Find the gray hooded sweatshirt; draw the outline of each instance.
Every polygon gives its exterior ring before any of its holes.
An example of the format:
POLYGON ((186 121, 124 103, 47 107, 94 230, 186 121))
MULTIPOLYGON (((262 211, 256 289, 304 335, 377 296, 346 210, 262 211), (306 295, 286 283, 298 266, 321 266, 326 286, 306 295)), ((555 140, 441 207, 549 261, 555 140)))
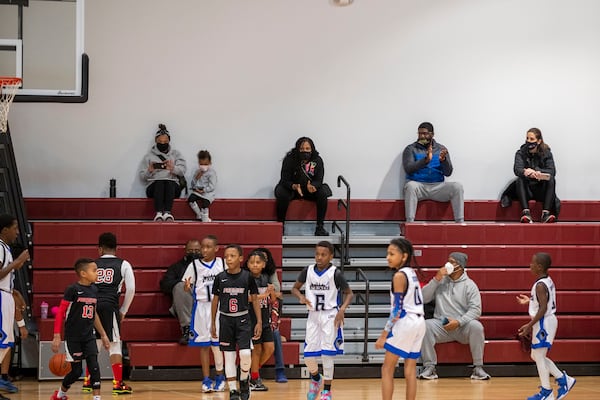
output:
POLYGON ((435 307, 434 318, 439 319, 447 318, 456 320, 463 326, 472 320, 481 318, 481 298, 479 290, 475 282, 470 279, 465 270, 462 275, 454 282, 449 276, 445 276, 439 282, 433 277, 422 289, 425 304, 435 299, 435 307))

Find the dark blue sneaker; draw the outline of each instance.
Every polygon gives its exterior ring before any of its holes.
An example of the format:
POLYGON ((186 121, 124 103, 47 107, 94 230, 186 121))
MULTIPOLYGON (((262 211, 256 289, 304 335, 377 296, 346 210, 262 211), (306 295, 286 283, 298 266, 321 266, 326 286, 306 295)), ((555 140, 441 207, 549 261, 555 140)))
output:
POLYGON ((18 392, 18 388, 11 382, 7 380, 1 379, 0 380, 0 390, 4 390, 10 393, 16 393, 18 392))

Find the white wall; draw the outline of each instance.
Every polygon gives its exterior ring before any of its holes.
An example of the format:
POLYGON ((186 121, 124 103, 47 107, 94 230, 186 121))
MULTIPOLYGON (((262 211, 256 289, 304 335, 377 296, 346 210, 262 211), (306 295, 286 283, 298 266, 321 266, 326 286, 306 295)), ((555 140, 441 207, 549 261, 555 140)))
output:
MULTIPOLYGON (((400 154, 405 146, 416 139, 417 124, 425 120, 433 122, 438 140, 449 148, 456 171, 450 179, 464 182, 466 199, 493 199, 512 176, 513 155, 531 126, 539 127, 552 147, 558 168, 558 195, 566 199, 599 199, 597 160, 600 146, 596 120, 600 109, 600 3, 596 0, 450 0, 358 0, 349 8, 333 8, 327 0, 128 0, 88 0, 86 4, 86 51, 90 57, 90 100, 85 104, 13 104, 10 120, 24 196, 89 197, 107 196, 109 178, 116 177, 119 197, 143 197, 143 186, 136 176, 139 162, 152 143, 157 124, 165 121, 172 134, 172 145, 185 153, 190 171, 195 165, 195 152, 201 148, 210 149, 219 178, 219 197, 272 197, 282 157, 300 135, 311 135, 326 161, 326 178, 334 188, 337 174, 343 174, 352 185, 354 198, 400 198, 400 154)), ((336 196, 344 191, 333 188, 336 196)))

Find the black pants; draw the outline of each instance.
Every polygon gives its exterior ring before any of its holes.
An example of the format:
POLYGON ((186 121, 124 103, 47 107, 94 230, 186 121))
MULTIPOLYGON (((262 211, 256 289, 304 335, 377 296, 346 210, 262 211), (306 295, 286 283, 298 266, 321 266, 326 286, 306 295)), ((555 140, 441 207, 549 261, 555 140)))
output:
POLYGON ((172 211, 173 203, 174 199, 179 195, 179 186, 178 182, 167 180, 157 180, 147 187, 146 192, 148 198, 153 198, 155 211, 158 212, 172 211))
POLYGON ((309 193, 305 185, 302 187, 303 197, 300 196, 295 190, 289 189, 279 184, 275 188, 274 192, 276 199, 277 217, 277 221, 281 222, 285 222, 285 220, 288 208, 291 201, 297 199, 303 199, 316 202, 317 225, 323 225, 327 209, 327 194, 321 186, 315 193, 309 193))
POLYGON ((539 181, 523 177, 519 177, 516 182, 517 196, 522 209, 525 209, 529 208, 528 201, 532 199, 538 201, 543 202, 543 209, 548 211, 553 210, 555 194, 555 181, 553 176, 547 181, 539 181))
POLYGON ((188 203, 192 203, 196 202, 200 208, 209 208, 210 204, 212 204, 208 200, 197 195, 193 193, 189 195, 188 200, 187 198, 188 203))

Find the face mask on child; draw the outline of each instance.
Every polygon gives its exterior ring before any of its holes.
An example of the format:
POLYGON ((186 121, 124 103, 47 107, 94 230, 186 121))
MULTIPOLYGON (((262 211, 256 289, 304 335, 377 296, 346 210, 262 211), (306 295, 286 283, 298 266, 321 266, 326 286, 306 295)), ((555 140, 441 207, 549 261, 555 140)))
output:
POLYGON ((199 167, 200 171, 205 172, 207 172, 208 171, 210 166, 208 165, 200 165, 199 167))

